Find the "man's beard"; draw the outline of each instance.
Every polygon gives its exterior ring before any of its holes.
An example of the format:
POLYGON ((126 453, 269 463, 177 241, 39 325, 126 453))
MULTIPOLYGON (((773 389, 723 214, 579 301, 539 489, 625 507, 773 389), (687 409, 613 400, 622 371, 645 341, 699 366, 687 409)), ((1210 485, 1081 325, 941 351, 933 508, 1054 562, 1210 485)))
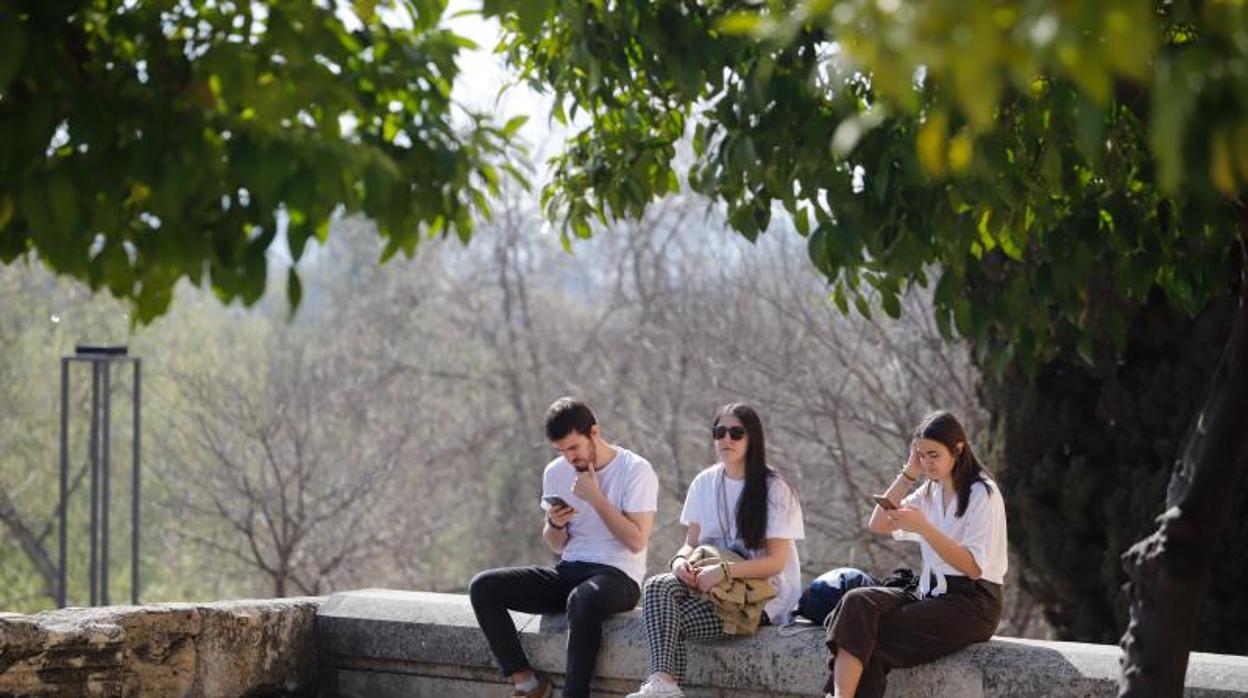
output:
POLYGON ((596 464, 596 445, 591 442, 585 466, 583 467, 573 463, 573 468, 579 472, 586 472, 596 464))

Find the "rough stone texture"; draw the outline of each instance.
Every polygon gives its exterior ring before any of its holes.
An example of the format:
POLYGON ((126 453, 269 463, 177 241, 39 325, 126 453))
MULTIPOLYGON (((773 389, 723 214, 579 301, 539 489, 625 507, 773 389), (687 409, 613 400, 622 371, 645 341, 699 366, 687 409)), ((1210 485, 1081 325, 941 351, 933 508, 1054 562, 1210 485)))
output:
MULTIPOLYGON (((428 695, 473 697, 501 695, 500 678, 465 596, 383 590, 363 590, 332 595, 320 608, 316 621, 317 644, 323 660, 323 685, 332 695, 370 697, 428 695)), ((968 698, 1015 696, 1074 698, 1117 695, 1120 649, 1114 646, 993 638, 935 663, 890 674, 889 696, 964 696, 968 698)), ((753 637, 692 645, 687 692, 690 698, 818 695, 825 677, 827 656, 821 628, 782 637, 776 628, 765 628, 753 637)), ((616 695, 634 690, 647 671, 647 653, 638 612, 613 617, 607 624, 594 687, 600 695, 616 695)), ((1248 696, 1248 657, 1193 653, 1187 676, 1187 697, 1248 696)), ((539 617, 513 613, 525 649, 535 667, 561 678, 566 641, 564 616, 539 617)))
POLYGON ((295 598, 291 599, 229 601, 206 604, 173 604, 66 609, 32 615, 0 614, 0 696, 209 696, 245 696, 314 693, 315 657, 313 625, 321 598, 295 598))

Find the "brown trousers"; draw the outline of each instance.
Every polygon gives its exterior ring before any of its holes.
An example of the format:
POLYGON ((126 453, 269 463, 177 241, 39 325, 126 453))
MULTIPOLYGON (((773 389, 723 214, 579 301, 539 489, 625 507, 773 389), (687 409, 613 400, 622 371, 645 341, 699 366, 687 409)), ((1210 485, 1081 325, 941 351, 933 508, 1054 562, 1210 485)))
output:
POLYGON ((829 623, 827 645, 832 653, 825 693, 834 693, 834 660, 838 647, 862 661, 864 669, 856 694, 859 698, 878 698, 884 695, 889 669, 909 667, 932 661, 971 644, 988 640, 996 630, 1002 611, 1001 586, 949 575, 946 595, 921 599, 912 592, 893 587, 863 587, 851 590, 842 597, 829 623))

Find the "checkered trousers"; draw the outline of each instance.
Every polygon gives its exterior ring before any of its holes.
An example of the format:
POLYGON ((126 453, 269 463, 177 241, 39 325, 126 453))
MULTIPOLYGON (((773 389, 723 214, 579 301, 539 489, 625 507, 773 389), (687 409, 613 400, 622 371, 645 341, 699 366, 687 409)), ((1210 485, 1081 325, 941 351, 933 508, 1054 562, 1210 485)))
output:
POLYGON ((680 683, 684 681, 687 662, 686 641, 690 639, 713 639, 725 636, 723 622, 716 613, 713 605, 695 589, 690 589, 671 573, 652 576, 645 582, 643 600, 643 626, 648 642, 651 672, 668 672, 680 683))

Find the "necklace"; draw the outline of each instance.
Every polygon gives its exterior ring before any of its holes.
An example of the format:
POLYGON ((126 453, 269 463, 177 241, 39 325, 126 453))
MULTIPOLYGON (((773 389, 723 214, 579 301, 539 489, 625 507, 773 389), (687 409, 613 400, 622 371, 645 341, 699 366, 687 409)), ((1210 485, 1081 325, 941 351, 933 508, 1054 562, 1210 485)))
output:
POLYGON ((728 506, 726 488, 726 471, 727 467, 726 464, 719 474, 718 482, 717 515, 718 521, 721 527, 720 531, 726 543, 731 542, 734 538, 731 534, 731 521, 732 517, 727 514, 728 506))

